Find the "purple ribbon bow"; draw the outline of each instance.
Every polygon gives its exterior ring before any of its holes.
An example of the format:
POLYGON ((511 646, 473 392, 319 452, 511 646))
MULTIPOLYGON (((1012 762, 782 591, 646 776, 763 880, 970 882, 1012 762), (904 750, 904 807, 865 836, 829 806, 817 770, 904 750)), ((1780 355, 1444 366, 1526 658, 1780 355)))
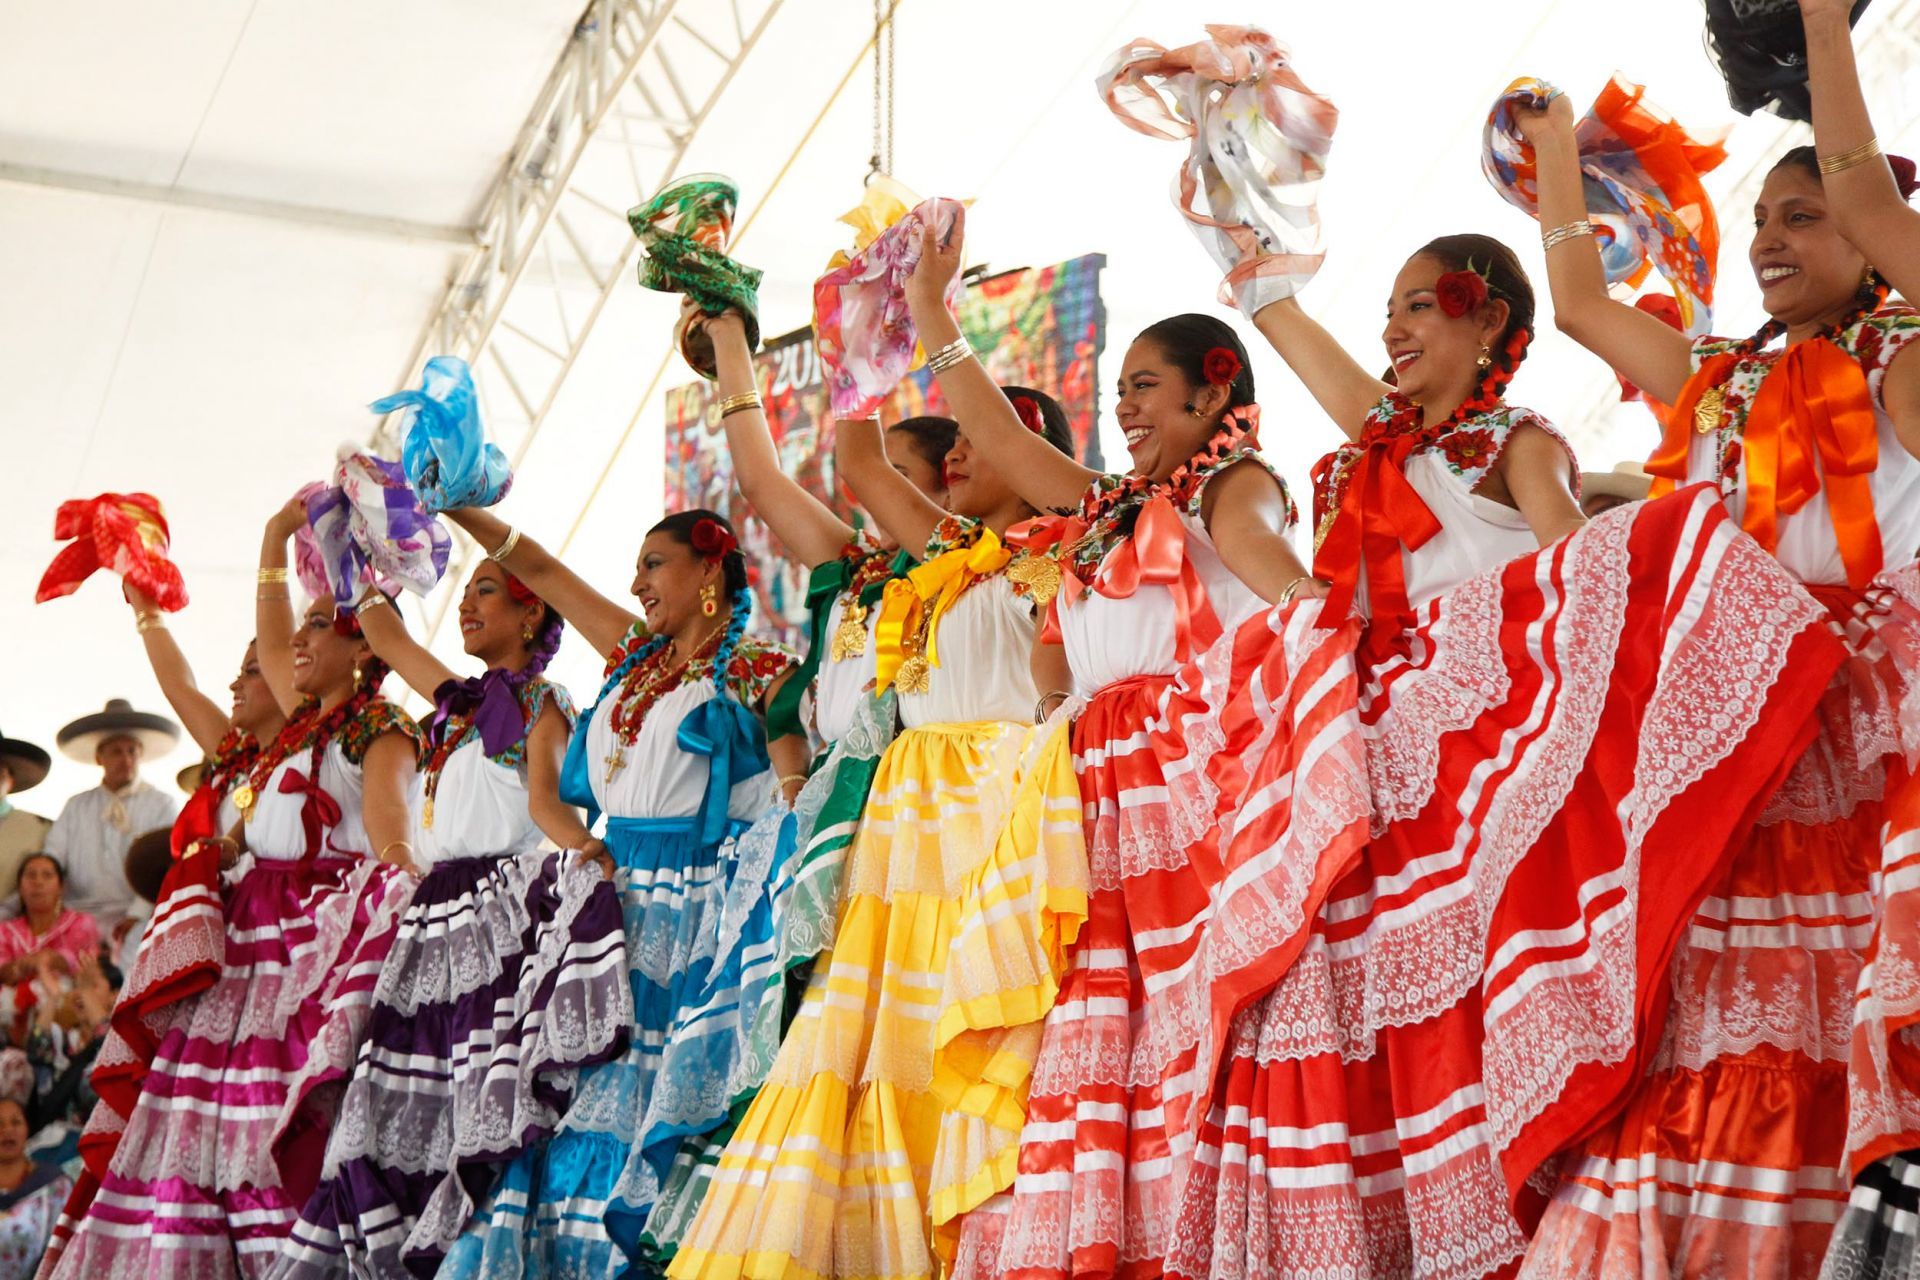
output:
POLYGON ((430 725, 430 737, 438 743, 454 717, 470 716, 480 735, 485 754, 495 758, 513 748, 525 733, 526 722, 517 691, 505 669, 492 667, 483 676, 445 681, 435 691, 436 710, 430 725))

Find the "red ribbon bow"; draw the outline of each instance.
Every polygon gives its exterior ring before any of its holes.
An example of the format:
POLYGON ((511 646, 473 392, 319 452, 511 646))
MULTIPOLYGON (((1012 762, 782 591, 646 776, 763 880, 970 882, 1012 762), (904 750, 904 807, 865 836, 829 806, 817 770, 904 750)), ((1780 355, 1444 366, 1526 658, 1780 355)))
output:
POLYGON ((306 840, 306 858, 310 860, 318 856, 323 828, 335 827, 342 819, 342 810, 338 801, 317 782, 318 767, 312 779, 295 768, 289 768, 282 775, 277 787, 278 792, 289 794, 305 794, 306 800, 302 808, 301 817, 306 840))
POLYGON ((1361 440, 1361 454, 1351 471, 1336 514, 1315 557, 1314 574, 1332 582, 1331 592, 1320 614, 1321 625, 1334 628, 1344 621, 1353 605, 1363 560, 1368 590, 1370 617, 1380 620, 1410 612, 1401 549, 1417 550, 1441 531, 1441 525, 1404 474, 1405 463, 1420 441, 1419 433, 1403 432, 1361 440))

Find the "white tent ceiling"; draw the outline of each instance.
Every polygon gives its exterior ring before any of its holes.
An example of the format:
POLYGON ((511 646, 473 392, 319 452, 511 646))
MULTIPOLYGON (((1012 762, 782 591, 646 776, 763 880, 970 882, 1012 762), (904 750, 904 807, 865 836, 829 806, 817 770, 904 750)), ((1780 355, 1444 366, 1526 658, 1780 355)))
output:
MULTIPOLYGON (((59 500, 108 490, 147 489, 165 501, 194 603, 173 625, 207 685, 224 684, 250 631, 252 574, 261 521, 288 492, 325 471, 337 440, 366 437, 374 422, 359 406, 397 385, 541 85, 572 35, 581 0, 341 0, 321 7, 284 0, 108 0, 91 6, 0 6, 0 597, 8 660, 0 677, 0 730, 51 746, 58 725, 116 695, 159 705, 124 608, 107 582, 39 609, 30 604, 59 500)), ((1214 272, 1166 203, 1179 149, 1122 130, 1090 90, 1106 53, 1134 34, 1180 44, 1200 34, 1185 0, 977 0, 965 5, 902 0, 896 12, 896 175, 917 191, 974 197, 973 255, 1000 268, 1104 251, 1111 352, 1158 315, 1211 306, 1214 272)), ((1323 206, 1332 254, 1307 303, 1361 353, 1374 350, 1381 295, 1396 263, 1429 235, 1472 227, 1505 237, 1537 268, 1530 225, 1489 191, 1476 166, 1485 106, 1514 73, 1547 74, 1586 101, 1617 65, 1687 121, 1734 120, 1699 45, 1697 8, 1674 0, 1423 5, 1397 0, 1368 11, 1382 38, 1354 39, 1351 8, 1256 15, 1295 47, 1302 74, 1344 112, 1323 206)), ((871 6, 851 0, 784 0, 736 79, 688 146, 683 169, 725 171, 744 191, 740 257, 768 271, 762 305, 768 334, 805 323, 810 280, 846 233, 832 219, 856 200, 869 152, 871 6)), ((674 302, 627 283, 615 290, 536 439, 502 429, 506 445, 527 450, 506 515, 557 546, 590 578, 617 591, 661 495, 659 392, 689 376, 666 349, 674 302)), ((1610 375, 1550 333, 1517 383, 1516 395, 1572 427, 1595 467, 1645 450, 1651 420, 1605 408, 1610 375)), ((1259 356, 1269 451, 1298 487, 1331 433, 1275 359, 1259 356)), ((1743 331, 1755 315, 1739 209, 1728 210, 1721 314, 1743 331)), ((1741 121, 1715 191, 1729 191, 1784 135, 1777 120, 1741 121)), ((92 781, 91 770, 63 762, 30 805, 45 812, 92 781)), ((557 670, 582 694, 591 693, 594 659, 571 641, 557 670)), ((1907 14, 1920 0, 1878 0, 1868 22, 1907 14)), ((185 748, 149 771, 156 782, 193 758, 185 748)), ((618 209, 639 195, 613 185, 602 198, 618 209)), ((1909 100, 1883 138, 1920 117, 1909 100)), ((734 0, 684 0, 710 16, 734 0)))

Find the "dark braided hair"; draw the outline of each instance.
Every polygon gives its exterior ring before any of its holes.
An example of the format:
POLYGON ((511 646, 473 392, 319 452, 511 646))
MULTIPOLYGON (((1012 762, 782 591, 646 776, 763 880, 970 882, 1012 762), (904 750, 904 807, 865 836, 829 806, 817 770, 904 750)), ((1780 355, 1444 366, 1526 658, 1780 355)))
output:
POLYGON ((1230 385, 1227 409, 1253 404, 1256 400, 1254 378, 1247 350, 1234 328, 1216 317, 1200 313, 1184 313, 1159 320, 1140 332, 1136 339, 1152 341, 1193 386, 1200 387, 1209 385, 1204 365, 1208 353, 1216 348, 1225 348, 1238 359, 1241 370, 1230 385))
POLYGON ((1508 320, 1489 347, 1490 361, 1471 400, 1498 402, 1523 360, 1536 330, 1536 297, 1530 281, 1513 250, 1497 239, 1472 232, 1440 236, 1428 242, 1413 256, 1434 258, 1448 271, 1474 271, 1486 281, 1489 298, 1498 298, 1508 304, 1508 320))
POLYGON ((518 578, 503 570, 509 596, 519 604, 539 603, 542 608, 541 619, 533 638, 528 644, 528 659, 520 669, 509 673, 509 681, 517 690, 542 674, 559 648, 564 632, 564 619, 557 609, 543 600, 518 578))
POLYGON ((731 598, 750 587, 743 553, 739 549, 737 532, 724 516, 704 508, 691 508, 667 515, 648 530, 648 534, 663 533, 682 545, 693 548, 693 530, 703 520, 709 520, 720 526, 735 542, 734 548, 721 557, 724 589, 731 598))

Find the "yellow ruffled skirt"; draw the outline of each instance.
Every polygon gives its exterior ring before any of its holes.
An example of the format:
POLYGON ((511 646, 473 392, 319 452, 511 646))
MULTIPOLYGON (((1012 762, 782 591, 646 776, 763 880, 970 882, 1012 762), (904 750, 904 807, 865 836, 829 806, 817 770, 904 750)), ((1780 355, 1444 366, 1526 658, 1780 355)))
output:
POLYGON ((668 1270, 674 1280, 902 1280, 935 1275, 936 1258, 949 1260, 962 1215, 1012 1184, 1042 1019, 1051 1005, 1087 906, 1088 878, 1080 802, 1064 720, 1040 730, 1004 722, 934 725, 902 732, 881 759, 850 857, 834 949, 820 959, 772 1071, 722 1156, 708 1196, 668 1270))

